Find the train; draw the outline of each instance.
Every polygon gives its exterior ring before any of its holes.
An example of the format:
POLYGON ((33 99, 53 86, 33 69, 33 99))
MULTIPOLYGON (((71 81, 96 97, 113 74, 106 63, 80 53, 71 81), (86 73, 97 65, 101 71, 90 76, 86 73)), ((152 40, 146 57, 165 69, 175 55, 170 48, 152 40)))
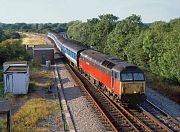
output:
POLYGON ((145 92, 145 76, 143 70, 141 70, 138 66, 134 65, 122 60, 102 53, 92 49, 86 47, 81 45, 74 41, 67 39, 67 36, 63 33, 58 34, 49 32, 47 36, 54 41, 54 42, 61 53, 68 59, 70 63, 74 66, 82 73, 86 74, 91 81, 96 85, 97 85, 101 88, 111 96, 112 96, 116 99, 122 102, 133 103, 140 103, 144 101, 145 101, 146 97, 145 92))

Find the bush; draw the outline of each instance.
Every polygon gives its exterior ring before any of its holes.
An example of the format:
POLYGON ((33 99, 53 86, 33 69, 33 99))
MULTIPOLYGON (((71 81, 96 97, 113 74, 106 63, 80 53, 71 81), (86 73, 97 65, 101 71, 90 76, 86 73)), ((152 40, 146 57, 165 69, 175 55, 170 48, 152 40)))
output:
POLYGON ((41 67, 41 64, 33 61, 31 64, 31 68, 32 67, 36 68, 41 67))
POLYGON ((12 93, 5 93, 4 96, 4 98, 12 101, 15 99, 15 95, 12 93))
POLYGON ((35 83, 31 82, 30 81, 29 88, 29 92, 35 91, 36 85, 35 83))
POLYGON ((4 95, 4 89, 3 82, 0 82, 0 99, 8 99, 12 101, 15 99, 15 95, 12 93, 5 93, 4 95))
POLYGON ((5 118, 4 120, 1 116, 0 118, 0 131, 5 131, 6 129, 6 123, 5 118))

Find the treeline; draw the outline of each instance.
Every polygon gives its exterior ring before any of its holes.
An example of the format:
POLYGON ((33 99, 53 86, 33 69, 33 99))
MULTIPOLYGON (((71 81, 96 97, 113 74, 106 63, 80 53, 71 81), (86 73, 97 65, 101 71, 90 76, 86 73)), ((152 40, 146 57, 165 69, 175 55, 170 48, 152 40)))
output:
POLYGON ((21 35, 20 37, 20 34, 14 31, 10 30, 2 30, 0 27, 0 42, 1 42, 7 39, 20 39, 21 35))
POLYGON ((26 52, 24 45, 21 44, 21 40, 20 39, 21 37, 18 32, 30 32, 43 33, 45 34, 50 31, 57 32, 66 32, 67 30, 67 26, 69 26, 65 23, 57 23, 51 24, 53 23, 37 24, 39 23, 31 24, 22 23, 8 24, 0 23, 0 67, 2 66, 3 62, 11 60, 30 60, 31 56, 30 53, 26 52))
POLYGON ((4 30, 18 31, 25 32, 33 32, 42 33, 46 34, 48 31, 59 32, 66 32, 67 30, 67 24, 65 23, 53 23, 55 24, 49 23, 44 23, 46 24, 39 23, 29 24, 23 23, 7 24, 0 23, 0 28, 2 28, 4 30))
POLYGON ((0 30, 0 69, 2 68, 2 64, 6 61, 23 60, 30 60, 31 58, 31 54, 26 51, 25 46, 21 44, 20 35, 16 32, 14 32, 10 30, 0 30))
POLYGON ((141 19, 141 17, 136 15, 132 15, 122 20, 120 20, 115 16, 111 14, 102 15, 98 18, 94 18, 87 20, 87 22, 76 21, 71 24, 68 29, 68 34, 69 38, 76 40, 89 47, 104 53, 115 56, 121 59, 126 60, 131 63, 136 64, 141 67, 155 74, 159 75, 170 82, 177 83, 177 85, 180 81, 180 18, 171 20, 170 22, 157 21, 150 24, 144 24, 141 19))

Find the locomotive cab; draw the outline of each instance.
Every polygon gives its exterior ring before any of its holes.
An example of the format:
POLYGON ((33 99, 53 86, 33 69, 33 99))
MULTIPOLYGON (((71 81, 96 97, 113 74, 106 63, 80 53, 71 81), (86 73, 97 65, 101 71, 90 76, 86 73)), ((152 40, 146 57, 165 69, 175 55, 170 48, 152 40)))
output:
POLYGON ((127 71, 123 71, 120 73, 121 91, 122 95, 121 93, 121 99, 126 102, 137 103, 143 102, 146 99, 145 94, 145 79, 143 71, 142 71, 138 69, 139 70, 127 71))

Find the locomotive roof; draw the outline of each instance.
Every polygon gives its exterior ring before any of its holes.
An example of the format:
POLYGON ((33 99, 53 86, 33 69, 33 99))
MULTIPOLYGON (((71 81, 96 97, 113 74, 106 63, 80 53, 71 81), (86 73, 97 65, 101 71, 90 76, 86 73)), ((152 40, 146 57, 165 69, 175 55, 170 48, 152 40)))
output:
POLYGON ((85 49, 82 53, 81 51, 81 55, 82 55, 93 62, 98 63, 96 64, 103 65, 105 67, 110 68, 108 69, 112 69, 116 71, 128 70, 131 69, 129 70, 137 69, 137 66, 132 64, 130 64, 127 62, 116 58, 111 56, 106 55, 97 51, 89 49, 86 50, 85 49))
POLYGON ((85 49, 82 53, 81 51, 81 55, 82 55, 87 58, 91 60, 96 62, 97 63, 101 64, 108 56, 97 51, 89 49, 86 50, 85 49))
POLYGON ((119 63, 113 67, 113 70, 117 71, 121 71, 126 70, 130 72, 131 71, 138 71, 136 70, 140 71, 140 70, 136 65, 130 64, 125 61, 119 63))

